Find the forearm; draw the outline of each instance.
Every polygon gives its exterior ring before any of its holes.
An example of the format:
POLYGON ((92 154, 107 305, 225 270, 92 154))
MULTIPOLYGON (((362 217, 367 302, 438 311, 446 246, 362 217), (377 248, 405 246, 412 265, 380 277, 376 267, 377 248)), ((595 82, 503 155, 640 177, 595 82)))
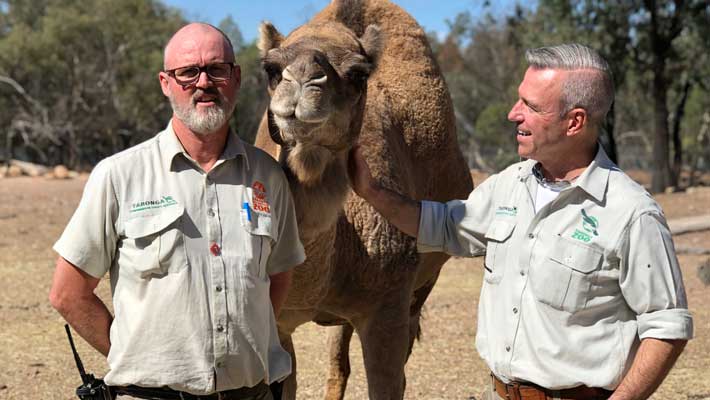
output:
POLYGON ((113 318, 106 306, 98 297, 94 295, 90 298, 85 298, 75 299, 71 307, 60 309, 58 311, 75 331, 88 343, 103 355, 108 356, 110 345, 110 328, 113 318))
POLYGON ((274 315, 278 316, 282 307, 285 303, 292 280, 292 270, 272 275, 270 277, 271 284, 270 285, 270 297, 272 305, 274 311, 274 315))
POLYGON ((687 342, 683 340, 663 340, 651 338, 647 338, 642 340, 631 367, 626 375, 609 400, 626 400, 647 399, 660 385, 681 353, 687 342))
POLYGON ((373 179, 368 166, 359 147, 355 146, 350 152, 348 160, 348 172, 351 185, 355 193, 372 205, 382 216, 401 231, 408 235, 416 238, 418 234, 421 207, 419 202, 408 198, 383 187, 373 179))
POLYGON ((83 338, 92 346, 105 356, 107 356, 110 348, 110 328, 113 318, 105 304, 95 295, 94 291, 100 280, 89 275, 59 256, 49 296, 51 304, 77 332, 83 338))
POLYGON ((379 185, 375 184, 364 194, 365 200, 369 203, 387 220, 404 233, 414 238, 418 237, 420 215, 421 211, 421 203, 379 185))

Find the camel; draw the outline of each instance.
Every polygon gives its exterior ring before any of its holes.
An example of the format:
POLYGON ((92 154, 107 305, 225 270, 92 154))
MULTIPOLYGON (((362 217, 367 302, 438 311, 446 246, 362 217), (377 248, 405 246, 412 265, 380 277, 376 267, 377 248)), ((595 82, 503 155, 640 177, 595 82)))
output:
POLYGON ((278 320, 281 343, 292 355, 294 372, 284 384, 283 399, 295 399, 296 386, 296 360, 291 335, 298 326, 310 321, 333 328, 329 329, 330 371, 326 389, 326 399, 343 399, 350 368, 348 346, 354 330, 361 341, 370 399, 403 399, 405 387, 404 367, 419 329, 421 310, 448 256, 442 253, 417 253, 416 240, 401 233, 350 190, 346 168, 348 152, 357 143, 362 147, 375 179, 386 187, 416 199, 447 200, 465 198, 472 189, 471 177, 456 140, 454 113, 449 93, 422 29, 410 15, 387 0, 335 0, 311 20, 285 37, 268 21, 260 26, 259 48, 269 85, 270 104, 262 119, 255 143, 280 162, 290 182, 301 236, 308 259, 294 270, 293 285, 278 320))

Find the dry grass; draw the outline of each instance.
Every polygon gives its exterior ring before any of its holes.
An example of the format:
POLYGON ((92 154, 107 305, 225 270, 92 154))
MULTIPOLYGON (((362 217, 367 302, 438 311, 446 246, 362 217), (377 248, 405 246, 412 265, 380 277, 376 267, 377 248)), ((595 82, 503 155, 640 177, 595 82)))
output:
MULTIPOLYGON (((71 399, 79 380, 64 333, 62 320, 51 308, 46 300, 53 269, 52 243, 58 237, 78 202, 84 180, 62 181, 46 181, 41 179, 17 178, 0 180, 0 227, 4 234, 0 239, 0 275, 3 289, 0 293, 0 359, 4 361, 0 376, 0 399, 71 399)), ((408 386, 405 399, 464 399, 480 393, 487 381, 487 370, 474 349, 476 308, 481 278, 480 260, 453 259, 445 266, 441 277, 426 306, 422 340, 416 346, 407 367, 408 386)), ((710 399, 710 288, 704 287, 696 275, 696 267, 708 256, 680 256, 691 309, 695 319, 695 339, 690 342, 678 363, 653 399, 710 399)), ((309 323, 297 330, 294 340, 297 348, 299 365, 299 399, 322 398, 326 370, 325 329, 309 323)), ((669 218, 709 212, 710 188, 687 193, 658 196, 669 218)), ((346 396, 350 399, 367 399, 359 341, 354 337, 351 347, 352 373, 346 396)), ((106 369, 105 360, 79 339, 77 343, 87 369, 102 376, 106 369)), ((679 246, 710 247, 710 232, 682 235, 675 240, 679 246)), ((109 299, 108 282, 104 281, 99 286, 101 297, 109 299)))

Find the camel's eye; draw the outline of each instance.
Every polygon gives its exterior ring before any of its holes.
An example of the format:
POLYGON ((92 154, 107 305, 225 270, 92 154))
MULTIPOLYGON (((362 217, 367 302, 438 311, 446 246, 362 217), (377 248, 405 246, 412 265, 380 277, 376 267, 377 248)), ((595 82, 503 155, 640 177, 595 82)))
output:
POLYGON ((363 56, 359 54, 352 54, 342 62, 340 67, 343 72, 344 78, 354 83, 362 83, 367 80, 374 66, 363 56))
POLYGON ((275 63, 269 62, 264 62, 262 66, 267 75, 268 80, 269 82, 269 86, 273 89, 278 85, 282 78, 282 69, 280 65, 275 63))
POLYGON ((370 74, 371 70, 370 64, 364 63, 357 63, 351 66, 346 70, 345 75, 346 79, 355 83, 362 83, 367 80, 370 74))

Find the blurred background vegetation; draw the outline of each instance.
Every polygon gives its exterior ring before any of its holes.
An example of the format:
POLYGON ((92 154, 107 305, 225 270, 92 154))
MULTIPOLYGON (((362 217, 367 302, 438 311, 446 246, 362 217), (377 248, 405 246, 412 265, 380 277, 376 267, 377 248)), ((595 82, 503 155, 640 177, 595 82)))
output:
MULTIPOLYGON (((451 16, 446 37, 430 33, 430 43, 449 86, 455 107, 460 145, 471 167, 494 173, 517 159, 514 126, 506 120, 507 113, 517 98, 517 88, 526 67, 523 51, 528 48, 570 42, 581 42, 599 50, 614 68, 617 97, 602 142, 623 169, 644 169, 652 173, 652 192, 697 184, 697 173, 710 171, 710 4, 707 0, 540 0, 516 6, 508 15, 483 14, 476 17, 467 12, 451 16)), ((187 21, 181 12, 156 0, 0 0, 0 161, 18 159, 48 165, 64 164, 73 169, 90 169, 98 160, 149 138, 165 127, 171 111, 159 88, 157 73, 162 67, 162 46, 174 31, 187 21)), ((237 20, 227 14, 218 26, 231 37, 243 72, 243 82, 233 126, 244 139, 251 143, 268 100, 256 44, 244 42, 237 20)))

